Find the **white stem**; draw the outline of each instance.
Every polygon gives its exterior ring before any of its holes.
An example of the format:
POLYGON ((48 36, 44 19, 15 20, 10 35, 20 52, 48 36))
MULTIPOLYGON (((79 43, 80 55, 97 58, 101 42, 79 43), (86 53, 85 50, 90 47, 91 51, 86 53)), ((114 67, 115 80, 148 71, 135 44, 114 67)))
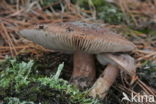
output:
POLYGON ((107 95, 108 91, 116 79, 119 73, 119 69, 116 69, 116 67, 110 64, 109 64, 97 80, 94 84, 92 88, 91 87, 91 92, 90 90, 89 95, 95 98, 98 97, 101 99, 102 99, 107 95))

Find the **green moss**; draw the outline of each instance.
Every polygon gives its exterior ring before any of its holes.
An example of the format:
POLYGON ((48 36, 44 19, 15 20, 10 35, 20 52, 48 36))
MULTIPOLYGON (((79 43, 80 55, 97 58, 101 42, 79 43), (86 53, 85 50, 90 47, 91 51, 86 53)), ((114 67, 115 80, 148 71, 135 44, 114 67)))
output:
POLYGON ((36 104, 34 102, 24 101, 19 101, 21 100, 15 97, 7 97, 9 98, 5 98, 5 103, 3 104, 36 104))
POLYGON ((156 88, 156 64, 154 62, 150 61, 144 61, 143 64, 144 65, 140 68, 139 73, 140 78, 154 88, 156 88))
POLYGON ((115 6, 111 5, 106 5, 104 6, 99 9, 98 16, 99 18, 104 20, 106 23, 115 24, 119 24, 123 22, 124 22, 124 16, 122 12, 115 6))
POLYGON ((57 0, 40 0, 41 5, 46 6, 47 6, 52 3, 59 1, 57 0))
POLYGON ((0 87, 4 88, 8 88, 10 85, 14 84, 14 86, 16 90, 17 91, 20 86, 26 85, 30 82, 26 79, 28 79, 33 63, 33 62, 31 59, 27 64, 26 62, 16 63, 16 59, 7 59, 7 62, 5 63, 8 63, 8 60, 10 62, 8 67, 6 67, 6 69, 1 71, 0 74, 0 87))
POLYGON ((99 18, 103 20, 104 20, 104 22, 111 24, 116 24, 125 23, 125 20, 126 18, 120 9, 120 8, 113 4, 109 3, 104 0, 79 0, 77 1, 80 7, 84 9, 89 10, 89 7, 94 6, 96 8, 97 18, 99 18))
POLYGON ((49 76, 39 76, 38 77, 36 73, 33 73, 34 69, 34 61, 31 60, 27 62, 22 61, 22 62, 15 60, 17 59, 8 58, 6 61, 1 63, 0 66, 4 68, 4 69, 0 71, 0 96, 4 102, 6 104, 39 104, 37 103, 48 104, 56 103, 63 104, 61 103, 70 104, 100 104, 98 100, 90 98, 87 95, 87 91, 83 92, 81 92, 76 88, 63 79, 59 78, 62 70, 64 66, 64 63, 60 64, 57 70, 56 74, 49 76), (7 64, 8 66, 5 65, 7 64))

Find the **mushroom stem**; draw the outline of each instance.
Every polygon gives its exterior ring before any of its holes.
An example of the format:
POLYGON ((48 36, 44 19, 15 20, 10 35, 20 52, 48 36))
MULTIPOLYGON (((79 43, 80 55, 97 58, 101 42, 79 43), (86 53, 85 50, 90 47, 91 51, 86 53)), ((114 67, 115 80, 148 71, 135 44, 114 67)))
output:
POLYGON ((116 67, 110 64, 109 64, 97 80, 94 84, 90 92, 89 91, 89 95, 95 98, 96 97, 100 97, 98 98, 102 99, 107 95, 108 91, 116 79, 119 73, 119 69, 116 69, 116 67))
POLYGON ((89 87, 93 84, 93 82, 95 79, 96 74, 95 69, 95 64, 94 60, 93 55, 88 54, 77 51, 77 52, 74 53, 74 66, 71 80, 70 82, 75 85, 81 89, 83 89, 89 87))

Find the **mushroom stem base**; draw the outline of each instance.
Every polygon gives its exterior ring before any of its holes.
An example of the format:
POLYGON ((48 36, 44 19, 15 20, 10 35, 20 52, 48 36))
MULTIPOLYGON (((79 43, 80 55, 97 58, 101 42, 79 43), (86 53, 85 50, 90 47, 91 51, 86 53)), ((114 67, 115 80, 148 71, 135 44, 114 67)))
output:
POLYGON ((91 86, 93 83, 95 79, 96 72, 94 71, 96 71, 95 68, 95 64, 93 55, 88 54, 79 52, 75 52, 74 55, 74 66, 71 80, 70 81, 71 83, 81 89, 87 88, 91 86))

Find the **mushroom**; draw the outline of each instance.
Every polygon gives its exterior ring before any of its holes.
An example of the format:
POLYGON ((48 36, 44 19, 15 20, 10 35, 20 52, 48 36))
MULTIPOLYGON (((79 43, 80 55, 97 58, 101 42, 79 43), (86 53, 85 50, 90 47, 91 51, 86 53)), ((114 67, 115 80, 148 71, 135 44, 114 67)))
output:
POLYGON ((106 65, 106 63, 109 64, 111 64, 115 66, 118 66, 118 68, 125 71, 131 76, 132 76, 133 79, 136 75, 136 69, 135 62, 134 58, 133 58, 127 54, 117 54, 119 55, 115 54, 98 54, 97 57, 98 61, 103 65, 106 65))
POLYGON ((112 85, 115 81, 120 71, 121 70, 125 71, 130 75, 131 75, 132 78, 131 83, 133 83, 136 79, 137 78, 136 75, 136 71, 135 60, 130 56, 126 54, 117 54, 119 55, 110 54, 106 53, 108 54, 101 54, 97 55, 97 58, 99 62, 103 65, 107 65, 107 66, 103 72, 94 84, 90 91, 89 95, 95 98, 95 97, 99 97, 98 98, 102 99, 107 95, 108 91, 112 85))
POLYGON ((112 32, 108 29, 96 24, 90 24, 79 22, 68 22, 64 23, 56 23, 50 24, 43 26, 39 26, 38 28, 30 29, 25 29, 20 31, 20 34, 28 39, 45 47, 46 48, 52 49, 57 51, 61 51, 65 52, 74 53, 74 69, 71 80, 74 84, 80 87, 86 87, 90 86, 93 82, 95 78, 95 66, 93 56, 92 54, 98 54, 110 52, 112 53, 121 52, 125 52, 133 50, 135 47, 135 45, 121 36, 116 34, 112 32))
MULTIPOLYGON (((22 36, 46 48, 55 50, 56 51, 62 51, 66 53, 74 53, 74 62, 73 70, 74 68, 70 82, 80 88, 84 88, 88 87, 92 85, 95 79, 95 74, 96 76, 95 69, 95 64, 94 59, 92 54, 90 54, 92 50, 87 50, 90 46, 89 38, 88 36, 86 40, 86 33, 81 30, 83 28, 79 28, 78 25, 76 26, 73 24, 79 24, 79 22, 69 22, 65 23, 57 23, 45 25, 34 26, 34 28, 33 29, 27 28, 29 29, 24 29, 19 32, 22 36)), ((81 27, 85 24, 81 24, 81 26, 79 27, 81 27)))

